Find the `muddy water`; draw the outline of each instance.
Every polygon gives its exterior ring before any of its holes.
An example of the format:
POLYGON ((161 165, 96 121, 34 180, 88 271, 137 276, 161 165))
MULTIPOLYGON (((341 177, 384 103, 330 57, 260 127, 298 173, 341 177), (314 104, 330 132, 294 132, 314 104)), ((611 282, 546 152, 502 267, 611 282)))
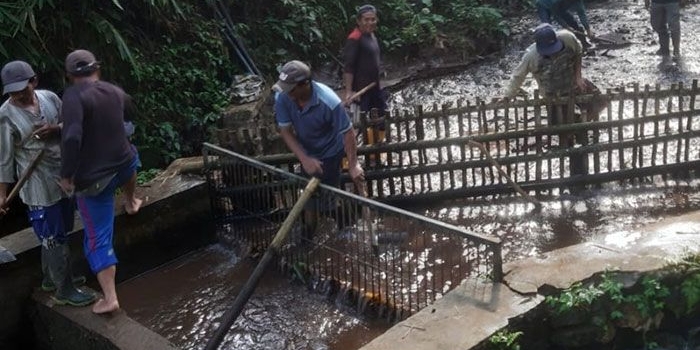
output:
MULTIPOLYGON (((504 261, 511 261, 589 240, 602 240, 608 244, 623 248, 628 240, 638 235, 640 228, 669 216, 700 209, 699 183, 693 182, 671 186, 667 183, 641 185, 631 190, 622 190, 614 185, 579 196, 566 195, 544 202, 543 211, 533 214, 531 205, 517 200, 459 203, 415 210, 420 213, 462 226, 471 231, 500 237, 503 241, 504 261)), ((201 349, 212 334, 220 317, 254 268, 249 261, 238 261, 237 257, 219 246, 211 246, 118 286, 123 306, 129 315, 185 349, 201 349)), ((357 349, 387 329, 387 324, 362 319, 354 310, 289 281, 288 277, 271 270, 263 280, 244 312, 226 337, 223 348, 234 349, 357 349)), ((642 1, 608 1, 588 10, 596 34, 619 33, 632 45, 612 50, 596 50, 584 58, 584 75, 603 89, 629 86, 633 83, 666 85, 700 78, 700 39, 696 34, 700 29, 700 3, 683 9, 683 59, 679 62, 665 61, 653 54, 657 49, 655 35, 648 22, 648 12, 642 8, 642 1)), ((523 50, 532 40, 529 30, 537 24, 533 15, 512 25, 516 34, 502 56, 479 64, 459 75, 419 82, 391 96, 392 107, 399 109, 418 103, 428 107, 467 99, 499 97, 505 88, 511 71, 519 61, 523 50)), ((531 78, 522 87, 530 94, 537 86, 531 78)))
MULTIPOLYGON (((682 9, 681 24, 682 36, 681 43, 682 59, 679 63, 664 59, 654 54, 658 47, 656 36, 649 23, 649 12, 643 8, 643 0, 620 0, 598 3, 588 9, 589 20, 596 35, 617 33, 632 45, 609 50, 596 49, 583 59, 583 76, 590 79, 602 90, 630 85, 635 82, 653 86, 658 83, 665 86, 681 81, 686 83, 700 78, 700 30, 700 4, 694 3, 682 9)), ((462 98, 473 102, 478 98, 487 100, 502 96, 513 70, 520 60, 525 48, 535 40, 530 31, 538 24, 534 11, 528 17, 511 24, 513 35, 502 56, 481 62, 473 66, 462 74, 437 78, 415 83, 410 87, 393 94, 390 101, 393 108, 402 109, 418 104, 425 106, 429 109, 434 104, 454 103, 462 98)), ((530 94, 536 89, 536 82, 529 76, 523 85, 523 89, 530 94)))
MULTIPOLYGON (((506 261, 539 254, 550 250, 593 239, 602 239, 609 243, 624 246, 625 237, 644 225, 658 221, 665 217, 700 209, 700 200, 697 183, 674 187, 664 183, 660 187, 652 184, 629 191, 623 191, 614 186, 579 197, 570 196, 546 202, 541 213, 533 214, 529 205, 521 203, 500 202, 457 204, 439 208, 424 209, 421 213, 462 226, 474 232, 499 236, 504 242, 503 254, 506 261)), ((681 18, 682 36, 681 42, 682 59, 677 62, 654 55, 658 47, 656 36, 649 23, 649 12, 643 8, 643 1, 621 0, 596 4, 587 11, 595 34, 602 35, 613 33, 631 44, 608 49, 601 47, 590 51, 583 59, 583 76, 592 80, 602 90, 633 86, 634 83, 667 86, 680 82, 688 84, 694 79, 700 79, 700 38, 697 34, 700 30, 700 4, 695 3, 683 9, 681 18)), ((531 31, 538 23, 533 12, 532 15, 511 24, 514 34, 509 45, 502 55, 473 66, 461 74, 422 81, 393 94, 390 102, 394 109, 412 108, 413 104, 421 104, 428 110, 434 105, 453 104, 459 100, 474 101, 478 98, 488 100, 501 97, 509 81, 511 72, 519 62, 526 47, 534 41, 531 31)), ((530 75, 522 87, 531 96, 537 85, 530 75)))
MULTIPOLYGON (((202 349, 214 333, 220 319, 255 267, 251 260, 241 260, 228 250, 219 245, 213 245, 185 256, 167 265, 120 284, 118 288, 121 303, 128 315, 171 341, 183 349, 202 349)), ((333 349, 342 350, 357 349, 385 331, 389 326, 383 321, 365 320, 353 309, 290 281, 287 275, 283 275, 274 269, 269 269, 243 312, 224 339, 221 349, 333 349)))

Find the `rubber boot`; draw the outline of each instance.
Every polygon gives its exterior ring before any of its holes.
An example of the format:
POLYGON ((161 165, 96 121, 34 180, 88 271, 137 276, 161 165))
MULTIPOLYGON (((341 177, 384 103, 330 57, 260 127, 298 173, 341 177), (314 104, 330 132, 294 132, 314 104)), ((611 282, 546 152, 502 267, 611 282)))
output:
POLYGON ((84 306, 88 305, 95 301, 95 296, 89 293, 83 292, 75 287, 72 280, 68 246, 64 244, 59 244, 50 248, 42 247, 42 258, 46 258, 46 263, 51 277, 56 287, 56 291, 53 297, 54 301, 59 305, 84 306))
POLYGON ((670 54, 669 47, 669 38, 668 34, 663 34, 659 33, 659 43, 660 47, 656 54, 662 56, 667 56, 670 54))
POLYGON ((675 32, 671 34, 671 38, 673 46, 673 54, 674 58, 680 58, 681 55, 680 50, 680 32, 675 32))
MULTIPOLYGON (((56 286, 51 278, 46 261, 42 253, 41 263, 42 267, 43 278, 41 284, 40 289, 45 292, 53 292, 56 290, 56 286)), ((77 275, 72 277, 73 284, 76 286, 81 286, 85 284, 86 280, 85 276, 77 275)))

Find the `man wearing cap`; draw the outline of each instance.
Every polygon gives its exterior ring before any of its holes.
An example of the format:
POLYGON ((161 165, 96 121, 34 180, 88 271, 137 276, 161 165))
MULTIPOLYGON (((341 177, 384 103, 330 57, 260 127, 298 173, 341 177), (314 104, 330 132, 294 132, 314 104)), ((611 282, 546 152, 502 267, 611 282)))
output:
MULTIPOLYGON (((535 29, 536 43, 528 47, 521 61, 514 71, 504 96, 509 99, 514 98, 528 73, 532 73, 538 85, 540 92, 546 97, 553 97, 557 95, 566 96, 572 91, 579 93, 589 93, 595 91, 595 86, 583 78, 581 72, 581 64, 582 48, 580 43, 570 31, 566 30, 555 31, 550 24, 542 24, 535 29)), ((550 114, 550 123, 555 124, 556 120, 550 114)), ((594 114, 588 115, 595 118, 594 114)))
MULTIPOLYGON (((139 161, 127 138, 124 127, 124 113, 126 94, 119 87, 100 80, 100 65, 91 52, 84 50, 77 50, 70 53, 65 59, 65 68, 72 85, 65 90, 63 97, 62 117, 63 121, 62 142, 63 156, 60 173, 60 184, 67 193, 76 192, 78 208, 85 230, 84 247, 85 255, 91 269, 96 275, 104 296, 94 304, 92 311, 99 314, 111 312, 120 309, 115 287, 115 279, 117 259, 112 244, 114 229, 114 194, 117 187, 122 187, 127 198, 133 198, 135 188, 136 168, 139 161)), ((131 211, 138 211, 141 202, 132 203, 131 211)))
POLYGON ((652 27, 657 34, 659 39, 659 49, 656 53, 657 55, 666 56, 670 55, 669 41, 671 41, 673 46, 673 54, 674 58, 680 58, 680 47, 681 31, 680 24, 680 0, 645 0, 645 6, 650 12, 650 20, 652 27))
MULTIPOLYGON (((378 41, 375 35, 377 27, 377 12, 374 6, 368 4, 359 7, 357 13, 357 25, 348 36, 343 51, 344 60, 343 77, 345 95, 343 100, 346 105, 354 102, 349 99, 357 92, 372 83, 376 84, 359 97, 359 107, 361 112, 370 114, 370 119, 382 118, 386 109, 386 102, 380 86, 380 50, 378 41)), ((376 125, 377 133, 373 129, 368 130, 369 144, 384 140, 384 123, 380 123, 376 125)))
POLYGON ((357 159, 357 146, 355 134, 342 102, 333 90, 327 86, 312 80, 310 68, 300 61, 294 60, 285 64, 280 71, 279 79, 273 88, 279 92, 276 97, 274 109, 281 136, 289 149, 294 153, 301 163, 304 172, 311 176, 319 177, 324 184, 336 187, 340 186, 341 161, 344 154, 348 160, 348 172, 354 182, 363 181, 364 173, 357 159))
POLYGON ((58 118, 61 107, 61 100, 53 93, 46 90, 35 90, 38 81, 35 73, 28 63, 21 61, 12 61, 3 67, 1 73, 4 94, 9 94, 9 99, 0 106, 0 216, 6 204, 8 186, 28 168, 33 161, 43 154, 25 184, 20 190, 20 197, 29 208, 28 216, 34 231, 41 244, 41 255, 42 269, 44 274, 41 289, 45 291, 55 291, 53 298, 57 303, 63 305, 83 306, 92 303, 96 297, 77 288, 74 283, 85 283, 85 277, 72 277, 69 248, 67 244, 67 233, 73 229, 74 215, 74 204, 61 190, 56 181, 59 173, 61 160, 60 143, 61 128, 58 118))

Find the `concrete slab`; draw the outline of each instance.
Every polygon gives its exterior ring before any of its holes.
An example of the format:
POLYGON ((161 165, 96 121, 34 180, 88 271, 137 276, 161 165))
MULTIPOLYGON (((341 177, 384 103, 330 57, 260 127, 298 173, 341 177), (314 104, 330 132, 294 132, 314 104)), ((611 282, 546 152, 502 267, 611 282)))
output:
POLYGON ((508 324, 508 320, 532 310, 544 300, 544 296, 537 292, 544 286, 563 289, 607 270, 615 270, 631 272, 645 272, 657 270, 687 255, 700 253, 700 211, 661 221, 634 231, 621 232, 601 237, 594 241, 564 248, 534 257, 505 264, 504 285, 469 280, 439 300, 402 322, 360 349, 365 350, 393 349, 414 350, 469 349, 488 339, 491 335, 508 324))
POLYGON ((178 348, 166 339, 143 326, 126 315, 123 311, 107 316, 94 315, 91 311, 91 307, 73 307, 56 305, 50 297, 48 293, 36 292, 33 296, 38 311, 34 316, 34 328, 43 330, 37 336, 39 343, 46 343, 47 347, 54 350, 65 349, 77 350, 86 349, 108 349, 139 350, 143 349, 156 350, 168 350, 178 348))
POLYGON ((559 289, 564 289, 579 281, 587 279, 598 273, 608 270, 615 270, 629 272, 644 272, 657 270, 689 254, 700 252, 700 212, 694 212, 657 223, 636 231, 620 232, 602 237, 595 241, 572 246, 557 250, 534 257, 510 263, 504 265, 504 283, 517 292, 525 294, 537 293, 540 288, 546 285, 559 289))
POLYGON ((480 280, 467 280, 445 296, 406 320, 396 325, 361 349, 368 350, 400 349, 405 350, 421 350, 432 349, 439 350, 468 349, 485 340, 495 332, 507 325, 509 319, 526 312, 539 305, 544 298, 538 295, 530 296, 518 295, 503 285, 480 280))

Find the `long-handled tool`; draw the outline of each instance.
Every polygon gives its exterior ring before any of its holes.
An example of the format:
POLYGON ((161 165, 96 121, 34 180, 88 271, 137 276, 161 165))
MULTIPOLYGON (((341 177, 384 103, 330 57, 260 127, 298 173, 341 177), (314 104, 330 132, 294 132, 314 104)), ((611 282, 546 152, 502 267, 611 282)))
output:
POLYGON ((473 146, 479 148, 481 152, 499 173, 511 186, 517 192, 527 200, 535 205, 536 210, 541 210, 542 204, 537 200, 531 196, 526 192, 514 181, 510 177, 501 167, 499 163, 493 158, 483 144, 471 140, 467 142, 473 146))
POLYGON ((278 231, 273 240, 248 280, 236 297, 230 309, 224 314, 223 319, 213 338, 209 340, 206 346, 205 350, 213 350, 218 348, 230 327, 238 317, 257 286, 266 268, 272 260, 273 257, 278 254, 284 240, 285 240, 295 221, 301 215, 304 206, 320 183, 320 179, 314 177, 308 183, 300 197, 295 204, 278 231))
POLYGON ((42 160, 46 152, 46 148, 42 148, 32 161, 26 169, 13 188, 10 192, 6 199, 3 207, 0 207, 0 214, 4 213, 6 208, 7 208, 12 200, 18 195, 20 190, 28 180, 40 161, 42 160))
MULTIPOLYGON (((378 238, 373 226, 370 208, 366 206, 363 206, 362 211, 362 220, 364 224, 369 230, 370 238, 373 249, 377 250, 378 244, 378 238)), ((364 198, 368 198, 368 195, 366 185, 363 181, 359 179, 352 180, 355 185, 357 193, 364 198)))

